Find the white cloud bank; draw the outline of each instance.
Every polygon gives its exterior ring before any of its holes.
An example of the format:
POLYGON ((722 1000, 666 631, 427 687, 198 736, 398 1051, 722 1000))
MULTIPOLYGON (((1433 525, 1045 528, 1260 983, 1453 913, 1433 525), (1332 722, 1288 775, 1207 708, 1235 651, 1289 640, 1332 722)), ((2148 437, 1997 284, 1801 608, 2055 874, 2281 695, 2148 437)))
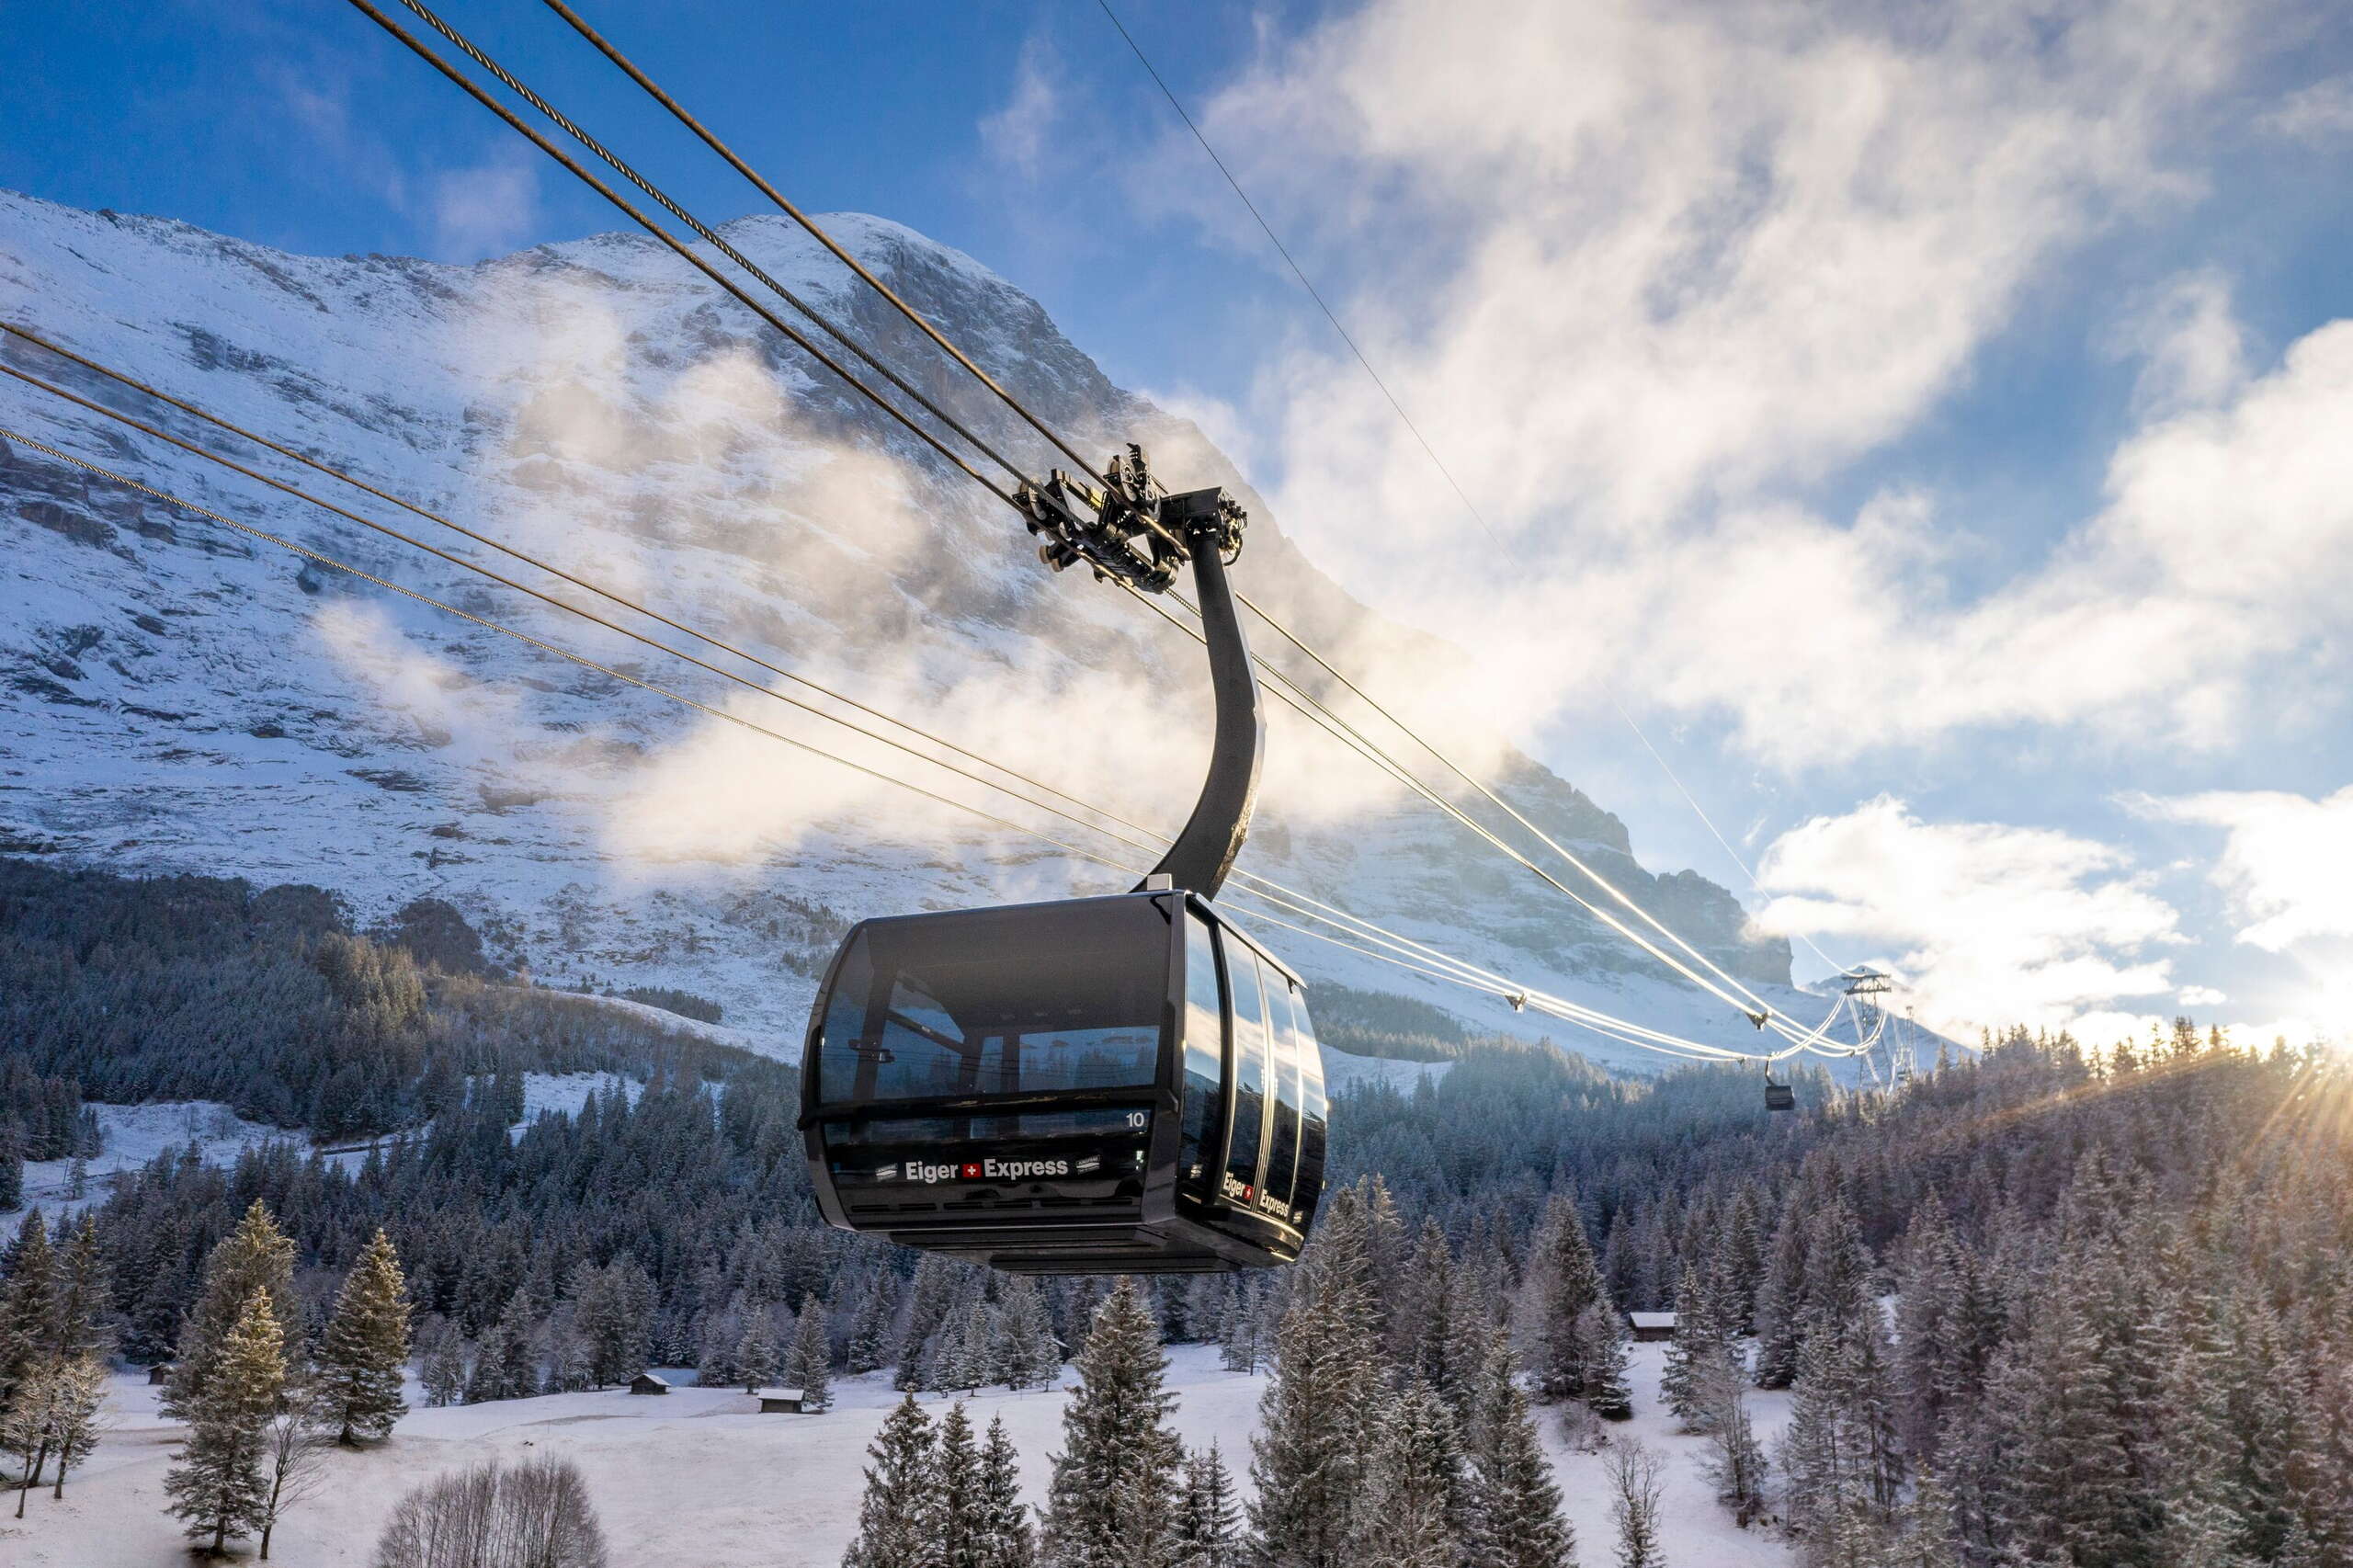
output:
MULTIPOLYGON (((1956 589, 1985 547, 1928 494, 1885 493, 1843 518, 1790 499, 1915 428, 1959 388, 2030 288, 2119 219, 2181 209, 2200 189, 2178 139, 2209 123, 2268 11, 2164 0, 1963 5, 1916 21, 1861 7, 1611 0, 1376 0, 1277 49, 1204 108, 1209 135, 1340 293, 1356 335, 1511 547, 1492 551, 1375 388, 1344 353, 1304 333, 1231 422, 1283 455, 1277 509, 1316 556, 1392 611, 1465 640, 1516 676, 1517 723, 1534 725, 1600 693, 1724 722, 1745 751, 1792 770, 1849 756, 1854 711, 1873 711, 1884 744, 1925 746, 1970 730, 2066 727, 2131 745, 2222 746, 2264 725, 2303 726, 2340 706, 2353 664, 2327 585, 2353 575, 2353 491, 2342 484, 2341 433, 2353 424, 2353 322, 2322 327, 2252 378, 2222 278, 2190 278, 2142 325, 2141 425, 2110 455, 2103 505, 2006 581, 1956 589)), ((1214 235, 1232 233, 1230 201, 1190 144, 1172 140, 1136 182, 1154 201, 1183 189, 1214 235)))
POLYGON ((2219 827, 2227 835, 2211 879, 2229 895, 2238 925, 2237 940, 2276 953, 2314 939, 2353 937, 2353 785, 2320 800, 2283 791, 2211 792, 2172 799, 2136 798, 2130 803, 2152 819, 2219 827))
POLYGON ((2136 1033, 2142 1019, 2114 1010, 2120 1001, 2168 994, 2175 989, 2168 960, 2147 957, 2149 949, 2179 941, 2176 914, 2110 846, 2055 831, 1994 824, 1923 822, 1900 800, 1881 796, 1837 817, 1815 817, 1775 840, 1757 865, 1760 884, 1773 895, 1756 923, 1774 932, 1890 944, 1888 959, 1925 1023, 1968 1035, 1982 1027, 2074 1025, 2099 1044, 2119 1028, 2136 1033))

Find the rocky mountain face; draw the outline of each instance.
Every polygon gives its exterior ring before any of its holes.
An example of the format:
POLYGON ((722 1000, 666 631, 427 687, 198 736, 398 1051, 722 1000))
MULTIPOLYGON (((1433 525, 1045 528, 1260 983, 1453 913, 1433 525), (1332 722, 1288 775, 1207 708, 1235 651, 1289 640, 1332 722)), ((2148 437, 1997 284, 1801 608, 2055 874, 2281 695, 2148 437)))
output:
MULTIPOLYGON (((1111 890, 1132 879, 778 740, 799 741, 1136 867, 1149 856, 840 728, 820 712, 881 728, 869 717, 120 389, 12 338, 5 360, 746 677, 738 685, 23 386, 0 384, 0 425, 442 602, 437 609, 12 443, 0 443, 0 850, 139 870, 186 869, 327 887, 367 920, 427 894, 465 911, 501 960, 551 983, 672 986, 717 1000, 750 1041, 792 1055, 817 971, 846 922, 872 914, 1111 890), (581 653, 597 670, 504 635, 497 626, 581 653)), ((1112 588, 1042 571, 1015 517, 650 240, 612 233, 460 267, 391 256, 296 257, 162 219, 80 211, 0 191, 0 312, 14 322, 801 675, 1165 834, 1181 823, 1207 749, 1207 683, 1197 645, 1112 588)), ((1722 962, 1801 1017, 1823 1004, 1790 989, 1787 946, 1748 935, 1735 900, 1697 874, 1644 871, 1620 822, 1543 767, 1453 717, 1446 683, 1465 676, 1459 654, 1369 614, 1296 551, 1269 510, 1196 429, 1111 383, 1028 297, 968 257, 881 219, 827 218, 841 241, 1086 450, 1141 440, 1173 487, 1226 483, 1252 508, 1240 586, 1445 735, 1522 810, 1722 962)), ((1260 822, 1243 865, 1522 981, 1698 1039, 1745 1043, 1748 1027, 1278 706, 1260 822)), ((753 217, 727 226, 730 239, 1036 473, 1057 459, 785 220, 753 217)), ((1266 932, 1311 980, 1437 1003, 1473 1028, 1544 1034, 1631 1068, 1655 1060, 1298 933, 1266 932)))

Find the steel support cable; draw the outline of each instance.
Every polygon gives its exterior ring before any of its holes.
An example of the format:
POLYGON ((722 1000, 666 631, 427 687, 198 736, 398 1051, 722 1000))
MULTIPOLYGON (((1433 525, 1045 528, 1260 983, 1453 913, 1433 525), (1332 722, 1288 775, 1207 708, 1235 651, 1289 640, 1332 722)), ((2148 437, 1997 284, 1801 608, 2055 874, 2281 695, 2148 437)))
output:
POLYGON ((669 688, 355 567, 324 552, 230 517, 0 426, 0 437, 254 538, 392 592, 591 671, 669 699, 689 709, 833 762, 862 775, 906 790, 936 803, 972 813, 992 824, 1034 838, 1057 850, 1133 877, 1140 871, 1102 855, 1056 839, 1033 828, 869 767, 669 688))
POLYGON ((749 664, 1068 802, 1142 833, 1152 830, 1094 806, 1047 783, 991 760, 950 741, 688 625, 651 608, 391 493, 331 464, 324 462, 1 319, 1 330, 238 437, 347 484, 369 495, 738 658, 749 664))
POLYGON ((1489 787, 1338 670, 1315 649, 1243 593, 1236 592, 1237 600, 1325 673, 1478 793, 1610 896, 1756 1005, 1754 1009, 1771 1015, 1775 1010, 1759 995, 1655 917, 1580 858, 1551 836, 1489 787))
POLYGON ((895 370, 756 264, 524 83, 419 0, 402 0, 403 5, 507 88, 550 120, 744 271, 813 322, 899 391, 1015 478, 1026 482, 1029 476, 1017 464, 900 376, 895 370))
MULTIPOLYGON (((438 549, 418 540, 335 505, 301 489, 274 479, 216 453, 210 452, 125 414, 112 410, 10 367, 0 365, 0 371, 38 389, 49 392, 72 404, 115 420, 119 423, 162 440, 199 457, 206 459, 242 475, 270 486, 296 498, 319 506, 334 515, 402 543, 406 544, 448 563, 485 577, 500 585, 574 614, 604 629, 617 632, 655 651, 681 660, 696 667, 773 698, 789 705, 841 726, 862 737, 898 750, 918 760, 941 767, 967 780, 1011 796, 1023 803, 1050 812, 1087 830, 1103 834, 1128 848, 1137 850, 1148 856, 1156 852, 1155 846, 1152 843, 1108 829, 1055 807, 1050 803, 1030 799, 995 781, 947 763, 883 735, 847 722, 835 715, 784 696, 745 677, 707 663, 677 649, 548 595, 463 558, 438 549)), ((1271 892, 1261 892, 1256 889, 1246 890, 1254 896, 1268 902, 1279 902, 1279 906, 1289 908, 1307 918, 1318 920, 1356 935, 1370 935, 1372 939, 1382 941, 1386 945, 1398 946, 1401 952, 1408 949, 1401 945, 1410 941, 1362 919, 1313 899, 1308 895, 1288 888, 1269 879, 1249 876, 1248 880, 1260 884, 1271 892)), ((1411 944, 1428 956, 1450 967, 1458 972, 1449 973, 1415 964, 1410 966, 1439 978, 1493 992, 1501 996, 1528 995, 1527 990, 1506 978, 1479 969, 1420 944, 1411 944)), ((1102 810, 1076 798, 1034 781, 978 754, 969 752, 949 743, 941 742, 985 767, 991 767, 1066 799, 1082 809, 1123 824, 1147 838, 1166 836, 1153 834, 1152 830, 1119 818, 1113 813, 1102 810)), ((108 477, 142 490, 172 504, 182 506, 231 526, 242 528, 245 526, 220 517, 180 498, 167 495, 95 465, 86 464, 43 444, 26 439, 23 443, 108 477)), ((358 575, 369 576, 369 581, 382 581, 321 552, 305 551, 303 547, 289 546, 310 554, 340 570, 349 571, 358 575)), ((466 618, 483 625, 540 646, 551 647, 482 618, 470 615, 466 618)), ((620 676, 665 696, 676 697, 675 693, 651 683, 626 676, 620 676)), ((385 584, 406 596, 426 603, 438 605, 438 601, 395 585, 385 584)), ((1035 834, 1043 841, 1076 853, 1086 854, 1057 839, 1035 834)), ((1131 871, 1132 868, 1099 856, 1094 856, 1098 862, 1126 871, 1131 871)), ((930 799, 943 801, 948 799, 909 783, 907 787, 930 799)), ((793 741, 790 743, 831 757, 836 755, 811 745, 804 742, 793 741)), ((724 711, 680 698, 699 711, 717 713, 724 711)), ((993 823, 1006 824, 1007 820, 975 808, 971 808, 993 823)), ((889 778, 893 777, 856 764, 847 764, 876 777, 889 778)), ((876 710, 869 710, 886 722, 896 724, 900 722, 876 710)), ((179 404, 172 399, 176 406, 186 406, 190 412, 201 415, 202 412, 190 405, 179 404)), ((313 464, 324 472, 336 473, 340 472, 324 465, 313 464)), ((748 725, 763 733, 770 733, 761 726, 748 725)), ((715 640, 704 638, 715 646, 727 647, 715 640)), ((1641 1028, 1613 1019, 1626 1028, 1641 1028)), ((262 535, 267 538, 276 541, 276 536, 262 535)), ((596 592, 594 585, 583 584, 596 592)), ((680 628, 695 635, 690 628, 680 628)), ((370 488, 372 494, 384 494, 370 488)), ((481 538, 469 532, 468 537, 481 538)), ((749 722, 736 718, 737 722, 749 722)), ((962 802, 948 801, 961 806, 962 802)), ((605 666, 594 665, 601 671, 605 666)), ((275 443, 266 443, 276 449, 275 443)), ((1310 935, 1322 935, 1310 931, 1310 935)), ((397 502, 397 498, 386 496, 397 502)))
MULTIPOLYGON (((897 786, 935 803, 971 813, 990 824, 1029 836, 1058 851, 1131 876, 1141 874, 1134 867, 1059 839, 1027 825, 862 764, 549 642, 371 574, 320 551, 231 517, 1 426, 0 437, 147 495, 162 503, 211 521, 603 676, 848 768, 863 776, 897 786)), ((1322 940, 1353 948, 1354 944, 1277 921, 1322 940)), ((1377 953, 1367 954, 1404 967, 1420 968, 1377 953)))
POLYGON ((1079 452, 834 239, 630 59, 562 0, 545 0, 552 10, 744 178, 854 272, 896 311, 985 386, 1006 405, 1083 470, 1097 476, 1094 460, 1079 452))
POLYGON ((870 402, 916 436, 949 462, 1026 517, 1027 514, 1013 494, 998 486, 933 434, 862 381, 805 335, 775 314, 687 245, 467 76, 369 0, 348 2, 615 207, 870 402))
MULTIPOLYGON (((1345 733, 1368 756, 1385 765, 1385 771, 1490 845, 1674 971, 1762 1027, 1772 1017, 1768 1006, 1763 1015, 1652 942, 1560 880, 1412 774, 1356 727, 1302 689, 1279 667, 1259 657, 1256 662, 1280 686, 1295 695, 1294 707, 1313 708, 1320 722, 1345 733)), ((1200 635, 1147 597, 1144 601, 1197 638, 1200 635)), ((1188 610, 1194 608, 1179 595, 1170 595, 1188 610)))
MULTIPOLYGON (((1181 120, 1228 184, 1299 282, 1454 493, 1469 515, 1506 555, 1518 553, 1491 525, 1294 257, 1129 29, 1107 0, 1097 0, 1100 6, 1181 120)), ((1612 697, 1612 706, 1756 891, 1764 892, 1756 876, 1625 708, 1612 697)), ((1799 938, 1835 971, 1842 969, 1809 936, 1799 938)))
MULTIPOLYGON (((835 724, 863 737, 1042 810, 1151 855, 1157 852, 1154 846, 1024 795, 1006 785, 918 750, 886 734, 871 730, 506 575, 183 439, 123 412, 109 408, 10 366, 0 364, 0 373, 176 447, 389 539, 571 614, 729 682, 835 724)), ((1122 823, 1112 814, 1064 795, 1083 809, 1122 823)), ((984 758, 973 760, 1013 777, 1021 777, 984 758)), ((1141 834, 1152 831, 1132 824, 1124 824, 1141 834)))

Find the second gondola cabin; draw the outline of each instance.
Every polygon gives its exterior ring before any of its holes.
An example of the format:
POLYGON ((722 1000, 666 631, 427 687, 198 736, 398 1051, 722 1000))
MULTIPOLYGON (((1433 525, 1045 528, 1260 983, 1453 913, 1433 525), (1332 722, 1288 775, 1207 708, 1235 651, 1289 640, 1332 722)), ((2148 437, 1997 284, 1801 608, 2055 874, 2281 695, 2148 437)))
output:
POLYGON ((1021 1273, 1198 1272, 1274 1266, 1298 1257, 1322 1190, 1327 1114, 1321 1061, 1299 978, 1199 897, 1176 890, 868 920, 850 931, 824 979, 804 1050, 803 1125, 821 1210, 831 1223, 1021 1273))

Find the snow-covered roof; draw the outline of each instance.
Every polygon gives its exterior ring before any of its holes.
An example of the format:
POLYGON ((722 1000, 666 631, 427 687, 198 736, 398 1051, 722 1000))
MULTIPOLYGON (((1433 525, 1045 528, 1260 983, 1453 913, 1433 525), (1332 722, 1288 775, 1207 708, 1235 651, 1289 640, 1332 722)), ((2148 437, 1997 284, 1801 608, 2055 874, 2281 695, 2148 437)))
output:
POLYGON ((637 1382, 651 1382, 666 1388, 670 1386, 667 1380, 651 1371, 639 1373, 633 1381, 637 1382))
POLYGON ((756 1397, 764 1400, 800 1400, 804 1398, 804 1390, 797 1388, 764 1387, 757 1390, 756 1397))
POLYGON ((1630 1312, 1627 1315, 1632 1325, 1638 1328, 1660 1328, 1672 1329, 1677 1325, 1677 1314, 1674 1312, 1630 1312))

